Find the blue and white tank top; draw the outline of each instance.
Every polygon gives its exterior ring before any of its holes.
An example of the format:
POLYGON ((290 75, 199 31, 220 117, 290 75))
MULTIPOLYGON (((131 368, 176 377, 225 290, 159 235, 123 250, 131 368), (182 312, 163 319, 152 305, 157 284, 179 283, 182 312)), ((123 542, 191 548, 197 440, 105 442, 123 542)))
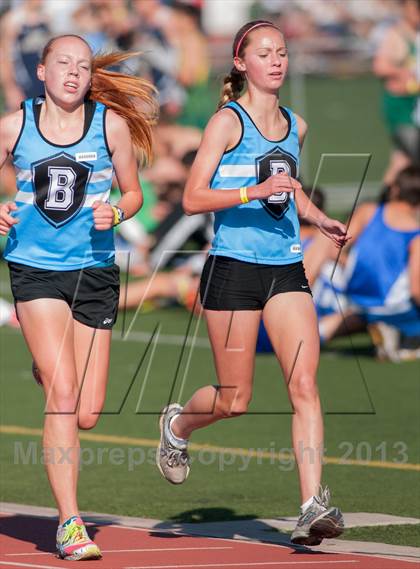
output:
POLYGON ((4 256, 6 260, 39 268, 64 271, 112 264, 114 257, 114 245, 113 230, 97 231, 94 227, 92 204, 97 200, 108 201, 112 182, 113 170, 111 157, 106 138, 105 127, 106 107, 101 103, 90 101, 85 102, 85 122, 83 135, 77 142, 67 145, 52 144, 42 134, 38 125, 43 98, 25 100, 23 107, 24 114, 21 131, 12 153, 16 174, 18 191, 15 200, 18 210, 11 215, 21 220, 10 230, 4 256))
POLYGON ((384 220, 385 205, 378 207, 372 219, 362 232, 350 253, 346 267, 346 293, 351 301, 372 314, 385 315, 403 313, 411 308, 410 290, 408 270, 409 248, 411 241, 420 234, 420 230, 406 231, 397 230, 388 226, 384 220))
MULTIPOLYGON (((282 192, 263 200, 253 200, 248 203, 215 212, 215 233, 210 254, 227 256, 247 262, 281 265, 301 261, 303 257, 301 247, 297 211, 293 193, 282 192)), ((286 172, 295 179, 298 175, 299 157, 299 143, 296 117, 288 108, 280 107, 281 112, 288 122, 288 130, 283 139, 276 141, 269 140, 262 135, 245 109, 237 101, 231 101, 223 108, 230 108, 237 114, 242 126, 242 135, 236 146, 224 153, 209 186, 215 190, 231 189, 259 184, 275 173, 286 172)))

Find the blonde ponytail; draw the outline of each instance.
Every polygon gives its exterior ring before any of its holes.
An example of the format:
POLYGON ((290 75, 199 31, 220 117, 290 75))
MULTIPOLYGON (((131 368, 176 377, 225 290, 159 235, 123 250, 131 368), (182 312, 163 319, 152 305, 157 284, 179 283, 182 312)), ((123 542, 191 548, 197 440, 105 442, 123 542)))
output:
POLYGON ((234 67, 233 67, 228 75, 225 76, 222 89, 221 94, 217 108, 219 109, 227 103, 232 100, 237 100, 241 93, 245 84, 245 80, 243 74, 234 67))

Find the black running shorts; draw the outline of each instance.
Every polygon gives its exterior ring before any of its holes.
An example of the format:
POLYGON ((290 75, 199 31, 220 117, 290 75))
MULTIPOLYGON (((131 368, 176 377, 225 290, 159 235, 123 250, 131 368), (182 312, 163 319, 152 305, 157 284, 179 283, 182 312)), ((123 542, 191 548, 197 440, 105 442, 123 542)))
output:
POLYGON ((63 300, 69 305, 74 319, 92 328, 111 329, 117 318, 119 295, 119 267, 115 265, 107 267, 87 268, 79 270, 63 271, 47 270, 10 262, 9 264, 11 287, 15 302, 24 302, 44 298, 50 298, 63 300))
POLYGON ((295 292, 311 293, 302 262, 298 262, 285 265, 272 265, 246 262, 223 256, 209 255, 203 269, 200 285, 200 296, 202 305, 205 309, 214 310, 262 310, 269 299, 278 293, 295 292))

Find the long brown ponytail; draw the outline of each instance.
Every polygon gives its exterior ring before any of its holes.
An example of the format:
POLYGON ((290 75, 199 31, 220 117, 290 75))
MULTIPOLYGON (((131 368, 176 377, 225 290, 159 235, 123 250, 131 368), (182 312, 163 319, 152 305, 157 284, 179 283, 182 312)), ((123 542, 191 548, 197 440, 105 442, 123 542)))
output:
POLYGON ((113 66, 128 59, 138 53, 129 53, 116 52, 95 56, 92 63, 92 78, 89 98, 102 103, 120 115, 127 121, 132 137, 133 143, 142 154, 147 162, 152 158, 152 125, 156 122, 158 114, 158 105, 155 95, 157 91, 151 82, 145 79, 131 75, 108 70, 105 67, 113 66))
MULTIPOLYGON (((233 66, 229 74, 224 77, 223 85, 218 105, 218 110, 229 101, 238 99, 245 85, 245 75, 234 66, 233 66)), ((278 29, 276 25, 267 20, 255 20, 247 23, 241 27, 235 36, 232 47, 232 54, 233 58, 238 57, 243 57, 244 52, 250 40, 250 33, 253 28, 268 27, 273 27, 278 29)))
MULTIPOLYGON (((129 127, 133 143, 141 154, 145 162, 150 161, 152 154, 152 125, 156 122, 158 115, 158 105, 156 97, 157 90, 149 80, 139 77, 106 69, 107 67, 114 66, 138 54, 129 52, 114 52, 107 54, 98 54, 92 58, 92 66, 91 87, 87 94, 88 98, 102 103, 125 119, 129 127)), ((55 41, 64 37, 76 37, 85 43, 90 48, 89 44, 80 36, 71 34, 67 34, 50 39, 44 48, 40 62, 43 64, 55 41)))

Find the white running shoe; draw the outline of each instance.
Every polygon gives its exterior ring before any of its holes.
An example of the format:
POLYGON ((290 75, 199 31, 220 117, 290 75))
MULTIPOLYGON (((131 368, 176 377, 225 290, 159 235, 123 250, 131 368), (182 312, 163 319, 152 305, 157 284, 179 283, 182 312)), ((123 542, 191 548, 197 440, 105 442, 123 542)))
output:
POLYGON ((173 417, 181 412, 183 408, 178 404, 174 403, 164 408, 160 416, 159 425, 161 434, 160 441, 156 454, 156 463, 159 470, 164 478, 173 484, 181 484, 187 479, 190 469, 190 459, 187 450, 187 441, 181 443, 173 434, 170 428, 170 422, 173 417))
POLYGON ((318 496, 315 496, 311 504, 301 515, 298 520, 296 527, 291 536, 292 543, 303 545, 319 545, 324 538, 333 538, 342 534, 344 530, 344 521, 341 511, 335 507, 329 507, 330 493, 328 487, 320 488, 318 496))

